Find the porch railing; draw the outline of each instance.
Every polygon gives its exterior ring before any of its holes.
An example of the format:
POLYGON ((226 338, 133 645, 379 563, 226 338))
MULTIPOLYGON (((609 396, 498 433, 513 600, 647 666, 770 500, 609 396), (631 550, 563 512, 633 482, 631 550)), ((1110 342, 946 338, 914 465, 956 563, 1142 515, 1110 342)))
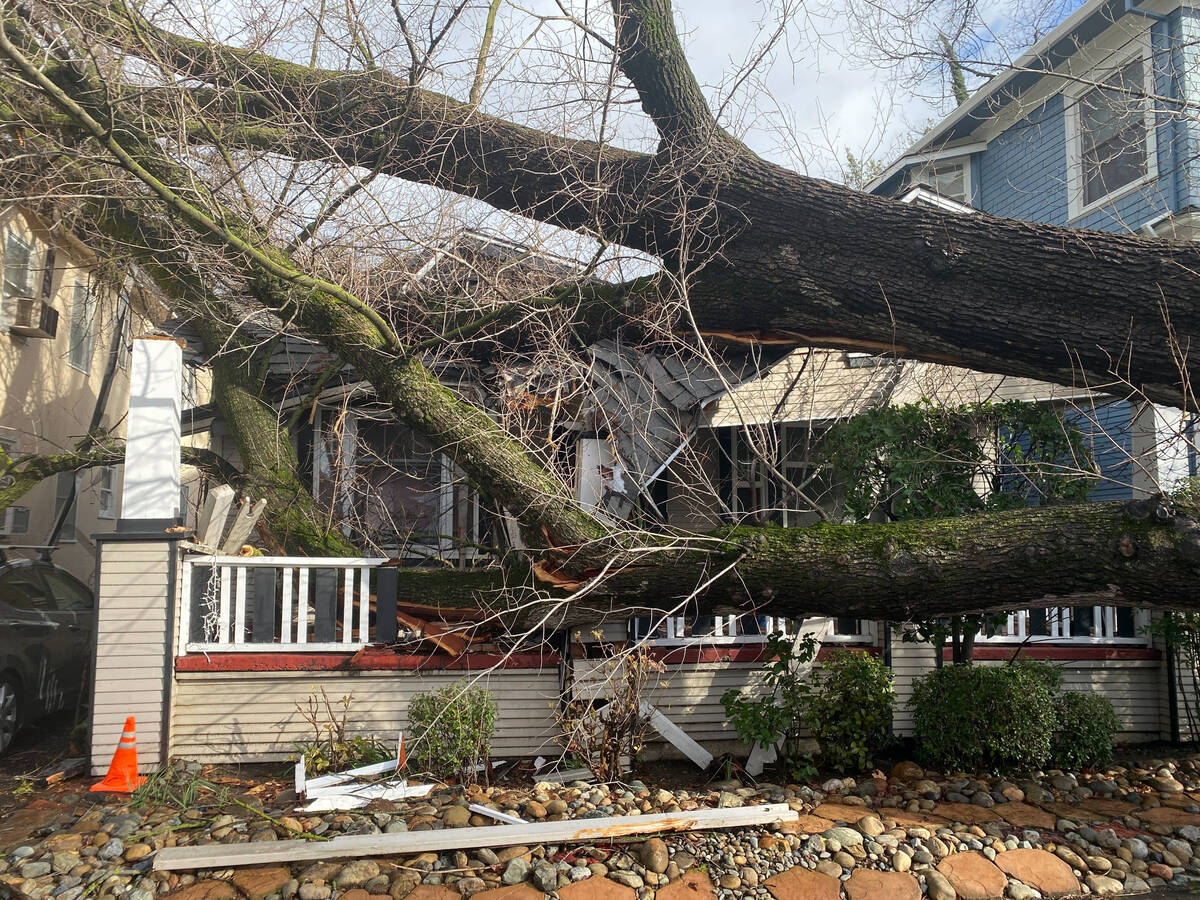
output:
POLYGON ((256 557, 189 555, 183 559, 182 594, 185 602, 179 628, 180 652, 340 651, 357 649, 372 643, 387 643, 397 640, 397 569, 383 565, 387 559, 353 558, 256 557))

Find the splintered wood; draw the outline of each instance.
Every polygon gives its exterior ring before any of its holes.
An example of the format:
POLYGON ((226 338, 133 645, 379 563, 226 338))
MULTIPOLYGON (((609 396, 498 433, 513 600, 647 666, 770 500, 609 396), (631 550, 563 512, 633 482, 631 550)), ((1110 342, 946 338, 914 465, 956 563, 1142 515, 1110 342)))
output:
POLYGON ((347 835, 324 842, 293 840, 230 845, 214 844, 160 849, 154 858, 154 869, 169 871, 218 868, 353 857, 404 856, 429 852, 486 847, 527 846, 543 843, 591 843, 622 836, 751 826, 798 821, 798 814, 784 803, 733 808, 701 809, 686 812, 463 828, 392 834, 347 835))

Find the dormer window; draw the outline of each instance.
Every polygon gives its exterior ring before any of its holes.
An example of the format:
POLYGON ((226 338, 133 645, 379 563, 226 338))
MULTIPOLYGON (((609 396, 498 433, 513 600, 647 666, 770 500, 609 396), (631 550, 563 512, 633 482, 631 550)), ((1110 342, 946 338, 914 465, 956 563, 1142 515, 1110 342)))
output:
POLYGON ((969 166, 966 158, 930 163, 918 170, 915 181, 926 186, 941 197, 969 205, 971 200, 969 166))
POLYGON ((1147 96, 1154 90, 1149 55, 1141 52, 1109 72, 1099 86, 1081 85, 1067 92, 1067 104, 1070 210, 1072 218, 1085 214, 1135 189, 1156 175, 1154 123, 1154 110, 1147 96))

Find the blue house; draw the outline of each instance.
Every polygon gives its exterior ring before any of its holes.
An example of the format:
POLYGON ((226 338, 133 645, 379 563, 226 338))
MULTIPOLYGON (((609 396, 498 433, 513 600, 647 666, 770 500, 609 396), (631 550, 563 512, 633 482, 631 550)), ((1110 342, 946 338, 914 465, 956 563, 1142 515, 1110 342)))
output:
MULTIPOLYGON (((1055 225, 1190 240, 1200 237, 1200 123, 1193 106, 1200 87, 1200 10, 1165 1, 1137 4, 1130 0, 1090 0, 922 137, 867 186, 872 193, 1055 225)), ((1102 477, 1093 493, 1094 499, 1123 499, 1172 488, 1181 478, 1197 475, 1195 417, 1153 405, 1116 384, 1087 408, 1066 413, 1092 438, 1102 477)))

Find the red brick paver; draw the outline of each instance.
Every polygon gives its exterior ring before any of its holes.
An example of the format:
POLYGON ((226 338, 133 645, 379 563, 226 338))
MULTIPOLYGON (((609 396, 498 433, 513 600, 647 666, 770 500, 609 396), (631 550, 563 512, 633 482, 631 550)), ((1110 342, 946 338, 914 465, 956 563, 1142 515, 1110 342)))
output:
POLYGON ((773 876, 765 882, 767 889, 776 900, 840 900, 840 882, 833 877, 798 866, 773 876))
POLYGON ((855 869, 844 884, 848 900, 920 900, 921 891, 916 879, 911 874, 861 869, 855 869))
MULTIPOLYGON (((717 892, 708 874, 700 869, 691 869, 679 879, 656 891, 656 900, 714 900, 717 892)), ((568 893, 577 886, 574 884, 557 891, 563 900, 610 900, 610 895, 596 898, 568 893)), ((619 898, 615 895, 611 895, 611 900, 625 900, 633 895, 632 889, 619 885, 606 878, 602 880, 627 892, 619 898)), ((581 886, 597 879, 590 879, 577 883, 581 886)))
POLYGON ((998 854, 995 861, 996 866, 1005 873, 1042 893, 1044 897, 1058 897, 1081 893, 1080 885, 1070 866, 1053 854, 1043 850, 1029 849, 1017 849, 998 854))
POLYGON ((937 866, 937 870, 949 881, 959 896, 965 900, 991 900, 1002 897, 1007 883, 1005 875, 1000 869, 981 854, 974 852, 965 852, 948 856, 937 866))

